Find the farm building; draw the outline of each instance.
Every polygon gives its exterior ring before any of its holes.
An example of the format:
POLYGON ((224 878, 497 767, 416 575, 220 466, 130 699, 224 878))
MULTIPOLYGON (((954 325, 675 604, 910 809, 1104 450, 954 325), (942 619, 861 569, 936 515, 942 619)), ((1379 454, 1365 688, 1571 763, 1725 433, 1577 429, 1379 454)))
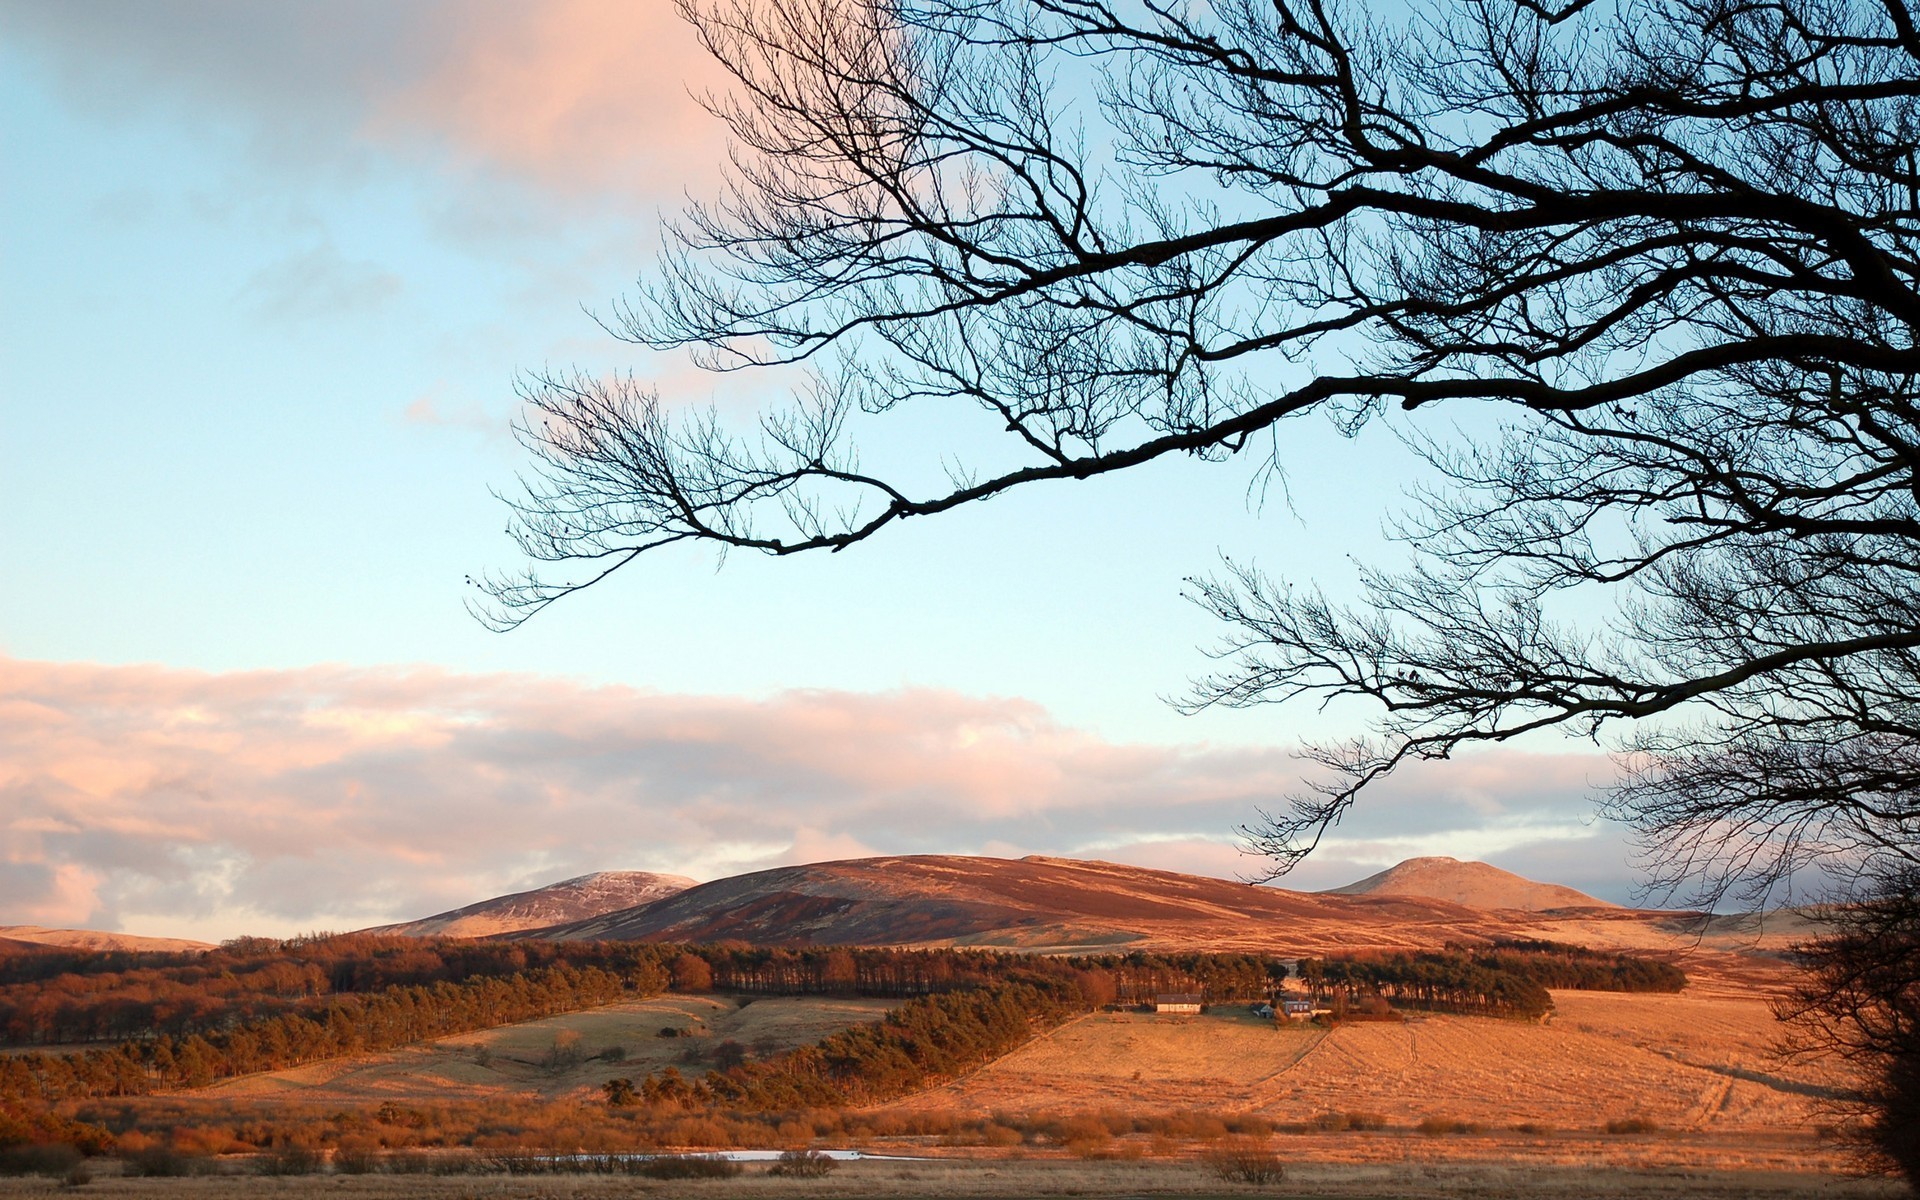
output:
POLYGON ((1173 993, 1171 994, 1160 994, 1155 997, 1154 1011, 1161 1014, 1199 1014, 1202 1010, 1202 996, 1195 994, 1173 993))
POLYGON ((1310 1017, 1314 1011, 1314 1006, 1311 1001, 1304 999, 1284 999, 1281 1005, 1282 1014, 1288 1019, 1302 1019, 1310 1017))

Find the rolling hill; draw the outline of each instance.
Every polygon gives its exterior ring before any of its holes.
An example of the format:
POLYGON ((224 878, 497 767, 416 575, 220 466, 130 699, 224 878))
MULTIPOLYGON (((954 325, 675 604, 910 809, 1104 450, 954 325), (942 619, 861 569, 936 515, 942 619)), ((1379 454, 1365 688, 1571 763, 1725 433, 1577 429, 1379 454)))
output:
POLYGON ((669 897, 694 885, 695 881, 685 877, 638 871, 607 871, 580 876, 535 889, 492 898, 413 921, 371 928, 362 932, 412 936, 485 937, 591 919, 669 897))
POLYGON ((585 938, 692 941, 738 940, 754 944, 973 945, 1048 951, 1160 947, 1253 948, 1283 943, 1307 953, 1356 947, 1409 948, 1489 937, 1485 913, 1463 905, 1423 897, 1305 893, 1110 863, 1041 857, 1014 860, 966 856, 925 855, 861 859, 771 869, 703 884, 648 904, 516 935, 558 939, 585 938))
POLYGON ((868 858, 776 868, 704 883, 635 907, 500 936, 559 940, 734 941, 766 946, 831 945, 968 946, 1037 952, 1242 951, 1289 957, 1435 948, 1508 939, 1534 939, 1674 957, 1697 979, 1714 978, 1738 989, 1777 984, 1794 937, 1788 928, 1704 919, 1706 914, 1626 908, 1469 862, 1456 875, 1484 885, 1463 893, 1478 903, 1394 892, 1302 892, 1104 862, 1034 856, 1018 860, 969 856, 922 855, 868 858), (1557 901, 1555 908, 1528 908, 1528 899, 1557 901))
POLYGON ((0 939, 71 950, 89 951, 188 952, 213 949, 210 943, 178 938, 154 937, 103 931, 52 928, 30 925, 0 925, 0 939))
POLYGON ((1535 912, 1572 908, 1615 908, 1619 907, 1565 886, 1537 882, 1484 863, 1437 856, 1410 859, 1359 881, 1322 893, 1336 895, 1411 896, 1436 899, 1480 909, 1506 909, 1535 912))

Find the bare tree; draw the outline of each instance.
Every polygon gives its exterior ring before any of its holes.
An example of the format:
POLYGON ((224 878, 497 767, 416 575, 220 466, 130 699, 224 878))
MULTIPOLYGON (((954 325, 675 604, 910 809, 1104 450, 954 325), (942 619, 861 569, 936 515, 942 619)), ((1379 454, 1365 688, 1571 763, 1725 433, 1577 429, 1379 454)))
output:
POLYGON ((1293 416, 1320 412, 1355 430, 1394 405, 1435 472, 1400 523, 1409 562, 1370 570, 1349 602, 1239 566, 1192 588, 1231 632, 1194 705, 1361 699, 1378 713, 1370 735, 1313 751, 1328 774, 1247 832, 1280 874, 1307 853, 1367 784, 1407 762, 1552 729, 1614 742, 1623 776, 1606 805, 1640 832, 1655 886, 1764 904, 1807 869, 1833 869, 1836 882, 1897 878, 1920 860, 1920 34, 1908 0, 1423 0, 1410 14, 1318 0, 681 0, 737 88, 716 104, 738 143, 730 190, 674 228, 652 282, 612 319, 619 333, 724 370, 806 363, 812 384, 750 431, 668 411, 637 381, 549 375, 526 383, 533 467, 514 503, 519 545, 548 569, 484 581, 487 618, 506 627, 664 545, 689 539, 776 554, 849 547, 906 518, 937 514, 1043 480, 1084 479, 1176 455, 1287 457, 1293 416), (861 468, 860 432, 902 409, 977 413, 999 449, 959 464, 931 446, 926 469, 884 475, 861 468), (1422 416, 1464 407, 1486 435, 1467 439, 1422 416))

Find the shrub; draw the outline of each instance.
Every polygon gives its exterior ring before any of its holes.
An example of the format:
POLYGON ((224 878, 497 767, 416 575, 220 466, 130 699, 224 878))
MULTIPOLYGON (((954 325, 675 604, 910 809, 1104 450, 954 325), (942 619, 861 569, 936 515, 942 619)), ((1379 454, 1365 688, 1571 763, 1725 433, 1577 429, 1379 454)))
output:
POLYGON ((1536 1136, 1551 1136, 1557 1133, 1557 1128, 1551 1124, 1539 1122, 1523 1122, 1512 1127, 1514 1132, 1536 1136))
POLYGON ((800 1178, 820 1178, 828 1174, 836 1168, 837 1162, 827 1154, 814 1150, 789 1150, 782 1153, 770 1169, 769 1174, 776 1176, 800 1178))
POLYGON ((154 1146, 128 1155, 124 1161, 124 1173, 130 1176, 141 1177, 173 1178, 202 1173, 210 1166, 204 1158, 183 1154, 170 1146, 154 1146))
POLYGON ((1278 1155, 1257 1141, 1243 1140, 1227 1144, 1209 1151, 1201 1160, 1206 1168, 1218 1178, 1226 1182, 1265 1185, 1281 1182, 1285 1177, 1285 1165, 1278 1155))
POLYGON ((76 1167, 82 1160, 81 1152, 73 1146, 63 1143, 35 1145, 31 1144, 0 1147, 0 1175, 21 1175, 36 1174, 59 1177, 64 1175, 76 1167))
POLYGON ((1382 1114, 1363 1112, 1352 1112, 1342 1113, 1329 1111, 1318 1114, 1307 1122, 1307 1127, 1312 1130, 1325 1132, 1372 1131, 1384 1129, 1387 1125, 1387 1119, 1382 1114))
POLYGON ((640 1160, 635 1173, 649 1178, 666 1180, 734 1178, 740 1175, 743 1169, 740 1164, 715 1155, 676 1155, 640 1160))
POLYGON ((1642 1117, 1609 1120, 1604 1127, 1606 1133, 1612 1135, 1623 1135, 1644 1134, 1657 1132, 1661 1126, 1650 1119, 1642 1117))
POLYGON ((1420 1133, 1432 1136, 1451 1134, 1479 1133, 1484 1127, 1480 1124, 1442 1116, 1428 1116, 1420 1121, 1416 1128, 1420 1133))
POLYGON ((314 1174, 320 1170, 323 1160, 321 1153, 312 1147, 290 1143, 282 1143, 260 1154, 255 1160, 254 1166, 258 1173, 270 1176, 290 1176, 314 1174))

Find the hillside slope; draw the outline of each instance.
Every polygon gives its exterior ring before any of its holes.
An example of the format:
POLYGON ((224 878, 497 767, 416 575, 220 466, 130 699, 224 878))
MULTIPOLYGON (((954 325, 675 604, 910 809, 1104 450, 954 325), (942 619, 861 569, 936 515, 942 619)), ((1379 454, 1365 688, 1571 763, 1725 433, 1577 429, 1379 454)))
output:
POLYGON ((209 943, 187 939, 154 937, 103 931, 52 928, 30 925, 0 925, 0 938, 37 945, 84 951, 181 952, 204 951, 214 947, 209 943))
POLYGON ((1436 856, 1408 859, 1384 871, 1322 894, 1425 897, 1481 909, 1506 909, 1535 912, 1567 908, 1614 908, 1619 907, 1565 886, 1537 882, 1482 862, 1436 856))
POLYGON ((644 906, 521 934, 540 937, 705 941, 738 940, 754 944, 975 945, 1035 950, 1250 947, 1283 943, 1307 953, 1358 946, 1385 948, 1427 946, 1482 937, 1482 913, 1444 901, 1394 896, 1328 896, 1102 862, 1036 857, 1014 860, 965 856, 926 855, 862 859, 772 869, 707 883, 644 906))
POLYGON ((417 936, 484 937, 584 920, 656 901, 694 886, 695 881, 686 877, 639 871, 608 871, 572 878, 536 889, 505 895, 412 921, 378 927, 363 932, 417 936))

